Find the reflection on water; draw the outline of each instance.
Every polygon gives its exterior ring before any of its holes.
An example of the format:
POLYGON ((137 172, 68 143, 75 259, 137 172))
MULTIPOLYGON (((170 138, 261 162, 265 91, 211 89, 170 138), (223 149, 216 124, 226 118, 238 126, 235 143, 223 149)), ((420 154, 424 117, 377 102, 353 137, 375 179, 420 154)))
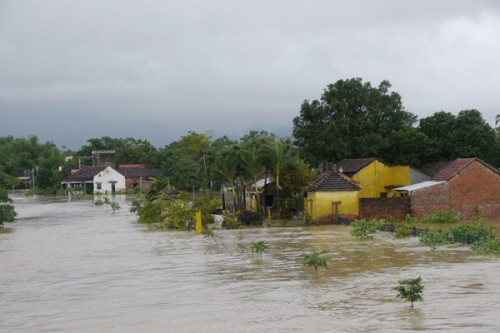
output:
POLYGON ((475 256, 464 247, 453 247, 432 251, 418 246, 418 239, 396 240, 388 234, 378 234, 375 240, 361 241, 353 239, 344 225, 309 228, 286 228, 216 231, 217 241, 187 232, 154 232, 135 222, 135 217, 127 211, 128 203, 122 196, 116 198, 123 209, 114 213, 107 207, 94 207, 91 201, 69 201, 65 198, 45 198, 14 196, 18 220, 13 224, 5 225, 13 232, 0 234, 0 332, 331 332, 401 332, 405 331, 500 332, 500 278, 500 262, 499 258, 475 256), (423 276, 425 301, 412 309, 396 298, 393 289, 398 279, 423 276), (319 270, 318 276, 301 262, 300 253, 326 249, 330 250, 332 257, 328 270, 319 270), (265 240, 272 247, 261 257, 250 252, 251 243, 258 240, 265 240))

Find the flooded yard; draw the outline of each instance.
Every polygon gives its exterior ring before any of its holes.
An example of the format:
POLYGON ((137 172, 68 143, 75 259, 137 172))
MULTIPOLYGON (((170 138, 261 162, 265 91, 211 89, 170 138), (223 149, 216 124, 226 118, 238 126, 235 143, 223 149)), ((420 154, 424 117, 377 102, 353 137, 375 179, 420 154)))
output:
POLYGON ((419 246, 417 238, 398 240, 388 233, 380 233, 372 240, 361 241, 352 237, 346 226, 225 230, 216 231, 216 240, 189 232, 153 231, 144 225, 137 224, 135 216, 128 212, 129 203, 123 195, 115 198, 122 208, 117 213, 106 207, 96 207, 89 200, 70 201, 66 198, 26 197, 14 194, 17 222, 5 225, 12 232, 0 234, 0 332, 404 332, 408 331, 443 332, 500 332, 500 258, 473 255, 467 247, 438 248, 435 252, 419 246), (397 298, 393 289, 399 279, 423 277, 425 301, 412 308, 397 298), (327 270, 320 269, 317 276, 313 269, 303 266, 300 253, 328 249, 332 257, 327 270), (250 250, 251 244, 259 240, 265 240, 271 247, 261 258, 250 250))

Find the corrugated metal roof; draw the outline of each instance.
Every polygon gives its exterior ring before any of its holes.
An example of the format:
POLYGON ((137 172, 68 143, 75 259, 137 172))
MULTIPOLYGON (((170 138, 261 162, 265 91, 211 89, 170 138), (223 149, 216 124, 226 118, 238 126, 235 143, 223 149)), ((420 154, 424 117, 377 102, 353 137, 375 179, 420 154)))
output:
POLYGON ((432 180, 430 181, 426 181, 419 183, 411 185, 399 187, 392 190, 397 191, 406 191, 410 192, 416 190, 428 187, 434 186, 445 182, 443 181, 436 181, 432 180))

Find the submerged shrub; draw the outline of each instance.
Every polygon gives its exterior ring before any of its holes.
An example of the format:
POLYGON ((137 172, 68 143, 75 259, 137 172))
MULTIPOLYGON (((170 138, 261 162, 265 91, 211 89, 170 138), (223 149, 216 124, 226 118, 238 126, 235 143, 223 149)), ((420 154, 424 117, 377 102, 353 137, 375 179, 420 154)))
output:
POLYGON ((369 239, 373 238, 373 234, 377 232, 385 223, 385 220, 378 220, 374 219, 370 220, 360 219, 362 220, 355 220, 351 225, 351 229, 350 234, 361 239, 369 239))
POLYGON ((499 254, 500 252, 500 244, 499 240, 491 238, 489 239, 484 240, 474 243, 471 244, 471 248, 474 253, 486 255, 489 254, 499 254))
POLYGON ((426 246, 430 246, 432 250, 435 250, 437 246, 455 243, 453 233, 449 231, 447 232, 435 231, 431 230, 421 234, 419 240, 421 245, 426 246))
POLYGON ((325 249, 319 252, 307 253, 303 253, 300 255, 303 259, 304 261, 304 265, 307 266, 314 267, 316 276, 318 272, 318 268, 321 267, 327 269, 327 263, 329 259, 330 261, 329 251, 325 249))

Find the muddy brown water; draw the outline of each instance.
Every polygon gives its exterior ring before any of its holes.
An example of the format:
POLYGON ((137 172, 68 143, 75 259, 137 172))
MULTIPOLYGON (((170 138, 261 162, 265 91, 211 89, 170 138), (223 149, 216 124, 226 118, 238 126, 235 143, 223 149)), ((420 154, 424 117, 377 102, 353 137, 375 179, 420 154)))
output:
POLYGON ((306 228, 272 228, 216 231, 216 241, 190 232, 153 231, 144 225, 137 224, 134 215, 128 212, 129 203, 125 197, 115 197, 123 209, 114 213, 107 207, 94 207, 91 201, 70 201, 66 198, 26 197, 13 193, 18 218, 15 223, 6 225, 12 232, 0 234, 0 332, 400 332, 413 331, 436 332, 500 332, 500 261, 499 257, 477 256, 464 247, 438 248, 435 252, 418 245, 418 239, 395 240, 390 234, 377 234, 374 240, 360 241, 352 238, 344 225, 306 228), (393 289, 399 279, 423 276, 425 302, 416 303, 415 310, 396 298, 393 289), (316 277, 314 270, 303 266, 299 253, 329 249, 332 256, 328 270, 320 270, 316 277), (258 240, 265 240, 272 248, 261 258, 250 251, 251 243, 258 240))

